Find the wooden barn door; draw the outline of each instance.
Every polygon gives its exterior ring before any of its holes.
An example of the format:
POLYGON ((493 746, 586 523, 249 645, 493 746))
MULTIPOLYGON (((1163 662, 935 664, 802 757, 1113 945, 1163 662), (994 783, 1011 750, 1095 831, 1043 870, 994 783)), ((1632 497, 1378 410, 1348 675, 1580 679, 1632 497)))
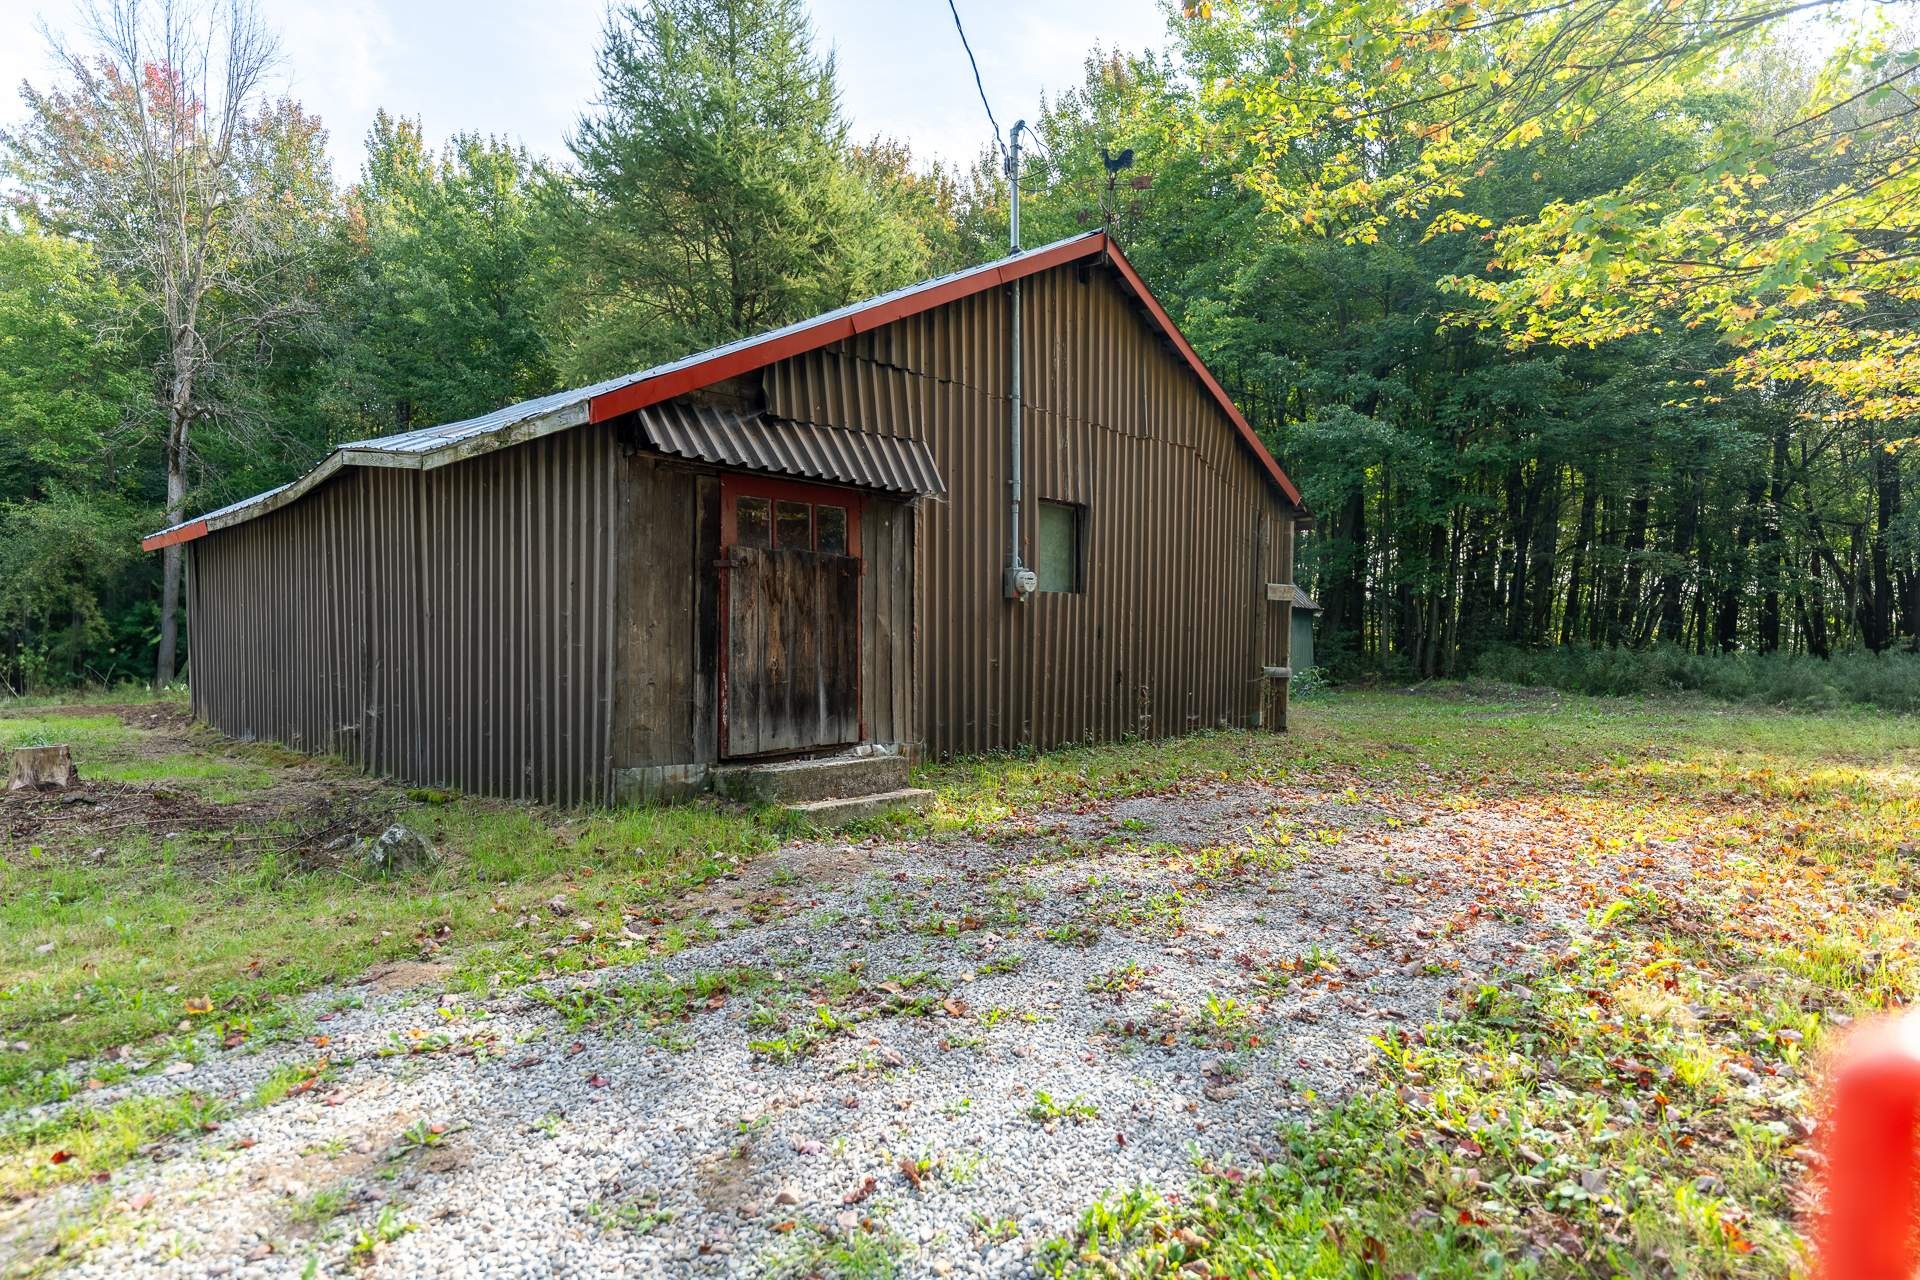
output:
POLYGON ((859 669, 861 560, 859 547, 860 497, 846 490, 756 477, 730 475, 722 480, 721 632, 719 713, 721 754, 730 757, 766 755, 853 744, 861 740, 859 669))

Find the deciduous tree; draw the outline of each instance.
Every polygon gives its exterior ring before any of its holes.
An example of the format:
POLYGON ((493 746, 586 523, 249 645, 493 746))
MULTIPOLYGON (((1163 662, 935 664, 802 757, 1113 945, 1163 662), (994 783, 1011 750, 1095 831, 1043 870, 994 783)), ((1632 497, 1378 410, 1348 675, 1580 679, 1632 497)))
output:
MULTIPOLYGON (((0 139, 37 224, 91 244, 103 264, 139 296, 158 341, 155 393, 163 438, 167 520, 185 518, 195 432, 228 414, 231 400, 221 394, 224 375, 265 358, 276 336, 314 313, 307 279, 313 247, 333 199, 318 125, 289 100, 270 98, 267 84, 277 58, 276 42, 249 0, 224 0, 204 7, 181 0, 110 0, 88 11, 88 45, 54 44, 65 80, 53 89, 23 88, 26 122, 0 139)), ((175 678, 182 557, 174 546, 165 551, 156 682, 175 678)))

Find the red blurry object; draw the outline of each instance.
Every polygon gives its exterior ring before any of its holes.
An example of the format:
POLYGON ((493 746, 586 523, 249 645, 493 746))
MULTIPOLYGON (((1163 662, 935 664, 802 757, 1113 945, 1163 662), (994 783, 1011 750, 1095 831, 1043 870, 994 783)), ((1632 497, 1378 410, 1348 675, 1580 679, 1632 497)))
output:
POLYGON ((1916 1120, 1920 1118, 1920 1017, 1910 1016, 1865 1024, 1849 1038, 1835 1063, 1823 1142, 1828 1183, 1817 1238, 1821 1280, 1912 1280, 1920 1263, 1915 1234, 1916 1190, 1916 1120))

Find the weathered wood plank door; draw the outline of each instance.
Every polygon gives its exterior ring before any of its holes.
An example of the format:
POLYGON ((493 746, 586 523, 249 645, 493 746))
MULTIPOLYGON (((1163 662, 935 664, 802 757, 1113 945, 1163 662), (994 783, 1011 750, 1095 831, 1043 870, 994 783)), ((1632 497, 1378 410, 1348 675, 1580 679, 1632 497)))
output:
POLYGON ((737 757, 788 753, 856 743, 862 739, 859 678, 861 561, 858 549, 859 497, 842 490, 752 477, 728 477, 722 484, 723 594, 720 676, 720 734, 722 755, 737 757))

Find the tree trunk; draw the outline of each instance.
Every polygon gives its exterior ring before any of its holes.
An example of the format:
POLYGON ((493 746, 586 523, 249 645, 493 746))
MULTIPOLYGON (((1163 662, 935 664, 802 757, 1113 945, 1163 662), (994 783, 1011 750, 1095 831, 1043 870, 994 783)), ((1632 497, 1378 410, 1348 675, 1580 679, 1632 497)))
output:
POLYGON ((1328 580, 1324 600, 1324 634, 1352 659, 1362 658, 1364 650, 1365 569, 1367 549, 1366 496, 1363 489, 1357 486, 1342 505, 1336 524, 1327 566, 1328 580))
POLYGON ((1883 652, 1893 644, 1894 590, 1891 568, 1891 540, 1900 505, 1898 463, 1897 456, 1875 441, 1873 445, 1875 504, 1875 527, 1868 559, 1870 578, 1865 594, 1869 602, 1864 628, 1866 644, 1874 653, 1883 652))
MULTIPOLYGON (((1545 479, 1544 468, 1536 468, 1534 478, 1525 485, 1518 512, 1512 520, 1512 568, 1507 580, 1508 592, 1506 603, 1506 639, 1511 643, 1522 643, 1527 640, 1528 608, 1528 588, 1533 579, 1533 560, 1536 550, 1536 527, 1540 517, 1541 498, 1545 479)), ((1514 507, 1510 488, 1509 510, 1514 507)))
POLYGON ((1736 528, 1735 554, 1725 573, 1716 617, 1714 642, 1716 650, 1723 653, 1730 652, 1737 647, 1741 604, 1750 578, 1748 571, 1748 553, 1751 545, 1755 523, 1762 518, 1761 506, 1766 492, 1763 480, 1756 478, 1749 485, 1746 504, 1736 528))
POLYGON ((1662 576, 1660 590, 1660 605, 1657 638, 1670 643, 1679 644, 1684 642, 1683 584, 1684 568, 1693 552, 1698 514, 1695 486, 1690 485, 1677 516, 1673 545, 1671 551, 1671 566, 1662 576))
MULTIPOLYGON (((163 548, 161 618, 155 681, 155 687, 163 689, 175 681, 178 646, 178 616, 184 565, 183 546, 176 543, 163 548)), ((187 439, 190 410, 177 402, 172 411, 165 451, 167 504, 166 519, 170 526, 185 519, 187 439)))
POLYGON ((1646 544, 1651 500, 1643 494, 1637 494, 1630 500, 1628 527, 1625 543, 1626 574, 1625 583, 1610 621, 1607 639, 1610 645, 1632 644, 1638 641, 1632 622, 1639 608, 1644 577, 1646 544))
POLYGON ((1589 545, 1593 541, 1597 500, 1597 495, 1591 476, 1582 476, 1583 489, 1577 533, 1570 560, 1568 584, 1560 633, 1560 645, 1572 645, 1580 636, 1581 607, 1585 561, 1589 545))
POLYGON ((1823 659, 1830 656, 1831 648, 1827 625, 1827 609, 1821 575, 1823 571, 1820 554, 1818 550, 1810 554, 1807 570, 1809 576, 1807 634, 1809 651, 1815 656, 1823 659))
POLYGON ((1765 550, 1761 557, 1762 571, 1766 576, 1765 589, 1762 595, 1759 624, 1759 643, 1761 651, 1769 654, 1780 649, 1782 624, 1781 593, 1789 567, 1785 554, 1783 521, 1786 504, 1789 433, 1784 423, 1776 428, 1772 444, 1768 508, 1763 514, 1763 539, 1765 550))
POLYGON ((1564 488, 1559 467, 1550 470, 1548 485, 1543 495, 1541 512, 1536 522, 1529 561, 1533 581, 1528 593, 1528 612, 1525 641, 1530 644, 1546 644, 1552 639, 1552 613, 1556 594, 1554 589, 1564 488))

